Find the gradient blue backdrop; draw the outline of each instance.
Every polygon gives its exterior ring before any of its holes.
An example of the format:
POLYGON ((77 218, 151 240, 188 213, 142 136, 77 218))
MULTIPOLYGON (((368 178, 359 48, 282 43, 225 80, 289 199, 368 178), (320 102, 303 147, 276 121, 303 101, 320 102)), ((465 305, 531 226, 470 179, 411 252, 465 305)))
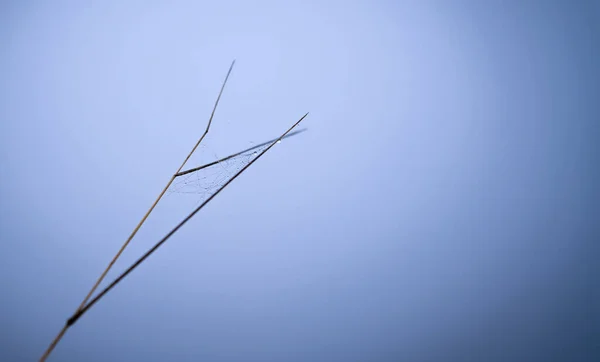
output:
MULTIPOLYGON (((110 1, 3 1, 0 13, 0 361, 37 360, 202 132, 230 61, 238 59, 207 142, 190 166, 278 135, 308 110, 307 132, 281 143, 238 179, 151 258, 79 321, 50 356, 53 361, 600 361, 599 255, 600 6, 597 1, 281 1, 280 2, 110 1)), ((196 200, 175 195, 161 203, 109 276, 113 278, 189 211, 196 200)))

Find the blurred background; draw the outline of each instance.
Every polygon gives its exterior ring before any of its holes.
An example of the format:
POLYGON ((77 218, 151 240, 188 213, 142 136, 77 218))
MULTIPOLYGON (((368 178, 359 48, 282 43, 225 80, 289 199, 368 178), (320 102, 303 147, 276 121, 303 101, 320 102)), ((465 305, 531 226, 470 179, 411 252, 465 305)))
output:
MULTIPOLYGON (((230 63, 237 59, 205 144, 190 161, 189 168, 280 135, 307 111, 306 132, 282 141, 257 162, 69 330, 48 361, 597 361, 600 357, 599 211, 600 69, 600 4, 596 1, 301 1, 174 1, 4 1, 0 11, 0 361, 38 360, 202 133, 230 63)), ((198 195, 174 195, 162 201, 108 276, 105 286, 195 207, 198 195)))

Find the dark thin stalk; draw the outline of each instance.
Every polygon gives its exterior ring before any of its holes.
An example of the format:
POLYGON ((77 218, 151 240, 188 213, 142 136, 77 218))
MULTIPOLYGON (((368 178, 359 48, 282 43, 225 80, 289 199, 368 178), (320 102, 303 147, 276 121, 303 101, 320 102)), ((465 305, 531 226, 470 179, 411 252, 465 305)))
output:
MULTIPOLYGON (((261 147, 270 143, 278 139, 273 139, 262 143, 246 149, 212 162, 205 164, 201 166, 184 171, 175 174, 175 177, 183 176, 187 174, 192 173, 230 159, 238 156, 245 153, 261 147)), ((292 132, 281 139, 288 138, 303 132, 307 129, 301 129, 296 131, 292 132)))
POLYGON ((77 320, 106 294, 120 282, 130 273, 136 268, 153 253, 187 222, 195 215, 218 194, 249 167, 269 150, 273 147, 273 145, 284 137, 304 119, 309 114, 307 113, 302 117, 296 123, 283 134, 273 142, 255 158, 239 171, 213 194, 186 217, 166 235, 118 277, 108 286, 87 304, 83 308, 79 310, 71 317, 67 320, 66 325, 68 328, 78 321, 77 320))

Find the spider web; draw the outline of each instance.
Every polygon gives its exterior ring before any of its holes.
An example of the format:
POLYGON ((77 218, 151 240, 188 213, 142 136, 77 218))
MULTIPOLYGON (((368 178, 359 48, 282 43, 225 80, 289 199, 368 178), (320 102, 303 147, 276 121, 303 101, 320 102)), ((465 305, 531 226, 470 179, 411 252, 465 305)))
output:
POLYGON ((190 169, 195 171, 177 177, 167 192, 167 197, 175 194, 186 195, 195 195, 196 204, 200 204, 210 197, 239 171, 253 160, 265 149, 271 145, 270 141, 268 144, 262 144, 230 156, 211 162, 199 167, 190 169))

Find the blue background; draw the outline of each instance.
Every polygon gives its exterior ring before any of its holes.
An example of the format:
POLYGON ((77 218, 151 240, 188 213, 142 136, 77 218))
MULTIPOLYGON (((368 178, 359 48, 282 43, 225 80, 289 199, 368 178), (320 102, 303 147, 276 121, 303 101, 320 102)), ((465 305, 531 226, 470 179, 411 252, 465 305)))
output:
MULTIPOLYGON (((206 144, 190 162, 191 167, 279 135, 308 110, 312 112, 303 124, 309 130, 277 145, 211 203, 143 265, 86 314, 66 335, 49 361, 597 361, 600 355, 599 247, 600 122, 600 4, 596 1, 405 1, 326 2, 305 0, 280 2, 104 1, 2 2, 0 16, 0 361, 36 360, 40 356, 201 134, 231 59, 237 59, 206 144)), ((162 202, 108 276, 109 281, 161 237, 199 201, 192 196, 171 195, 162 202)))

